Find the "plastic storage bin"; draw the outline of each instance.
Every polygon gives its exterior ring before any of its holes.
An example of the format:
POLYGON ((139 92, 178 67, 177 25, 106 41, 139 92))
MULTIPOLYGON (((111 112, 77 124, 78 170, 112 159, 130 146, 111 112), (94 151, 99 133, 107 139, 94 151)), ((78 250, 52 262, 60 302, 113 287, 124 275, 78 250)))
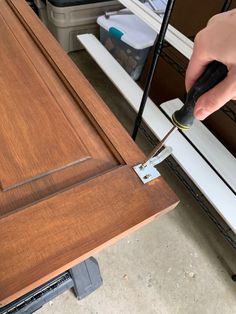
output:
POLYGON ((99 32, 99 28, 96 22, 98 16, 104 14, 105 11, 112 11, 121 9, 123 7, 118 1, 100 0, 47 0, 47 5, 48 27, 51 32, 61 45, 66 52, 69 52, 81 49, 84 49, 77 39, 76 35, 87 33, 91 33, 98 36, 99 32))
POLYGON ((100 41, 113 56, 130 75, 136 81, 140 76, 148 54, 151 46, 153 45, 157 35, 158 34, 154 31, 136 16, 131 14, 131 15, 123 14, 125 15, 113 15, 108 18, 102 16, 97 19, 97 22, 100 26, 100 41))

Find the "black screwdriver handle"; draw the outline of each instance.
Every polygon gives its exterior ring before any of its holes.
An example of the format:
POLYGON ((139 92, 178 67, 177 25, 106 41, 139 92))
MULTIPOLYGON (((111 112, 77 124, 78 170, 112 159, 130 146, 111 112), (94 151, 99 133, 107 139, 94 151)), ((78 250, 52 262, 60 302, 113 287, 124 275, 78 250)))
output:
POLYGON ((195 105, 199 97, 203 94, 211 89, 224 79, 227 76, 228 70, 226 66, 220 62, 216 61, 211 61, 204 72, 198 79, 187 94, 185 103, 183 107, 179 110, 175 111, 172 117, 172 121, 174 125, 183 130, 189 129, 192 125, 194 120, 194 116, 193 114, 195 105))

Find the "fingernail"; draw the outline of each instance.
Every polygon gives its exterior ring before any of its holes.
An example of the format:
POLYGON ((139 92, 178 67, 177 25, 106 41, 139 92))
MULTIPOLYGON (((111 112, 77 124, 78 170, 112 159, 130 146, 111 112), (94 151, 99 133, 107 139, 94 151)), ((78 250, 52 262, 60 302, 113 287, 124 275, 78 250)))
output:
POLYGON ((206 110, 202 109, 198 109, 195 113, 195 115, 194 113, 196 119, 201 120, 203 120, 207 117, 208 113, 206 110))

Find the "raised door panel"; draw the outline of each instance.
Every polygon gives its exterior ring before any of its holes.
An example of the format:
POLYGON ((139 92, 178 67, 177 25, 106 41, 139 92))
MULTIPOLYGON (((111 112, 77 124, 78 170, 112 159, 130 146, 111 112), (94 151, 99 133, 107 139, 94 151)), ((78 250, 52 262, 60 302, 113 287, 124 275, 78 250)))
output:
POLYGON ((72 93, 58 75, 49 59, 39 47, 19 20, 5 2, 1 2, 0 21, 0 30, 2 35, 0 39, 0 74, 0 90, 1 94, 0 105, 0 164, 4 165, 0 169, 0 214, 5 215, 68 187, 116 167, 120 164, 110 148, 93 125, 88 116, 81 107, 83 104, 73 97, 72 93))
POLYGON ((58 105, 57 101, 50 92, 42 77, 39 76, 37 69, 28 57, 15 36, 0 16, 0 33, 2 34, 0 38, 0 90, 1 94, 0 105, 0 139, 1 143, 0 156, 0 164, 4 164, 5 167, 0 168, 0 181, 2 189, 6 190, 30 181, 75 163, 91 158, 88 152, 73 128, 58 105))
POLYGON ((5 33, 0 39, 2 49, 0 63, 0 70, 2 74, 0 87, 3 97, 0 101, 0 139, 4 152, 0 156, 0 178, 2 186, 0 193, 0 305, 6 304, 64 271, 127 234, 176 206, 178 200, 161 176, 148 184, 144 185, 133 170, 133 166, 141 162, 145 157, 83 76, 36 17, 25 1, 11 0, 0 0, 1 31, 5 33), (19 59, 15 59, 19 53, 19 59))

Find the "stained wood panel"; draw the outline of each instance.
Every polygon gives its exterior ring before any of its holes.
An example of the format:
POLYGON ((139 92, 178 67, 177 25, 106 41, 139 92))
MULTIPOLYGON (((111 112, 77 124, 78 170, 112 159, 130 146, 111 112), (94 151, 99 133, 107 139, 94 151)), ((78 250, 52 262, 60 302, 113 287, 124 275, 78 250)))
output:
POLYGON ((174 207, 175 203, 167 207, 170 190, 161 177, 148 186, 142 184, 138 177, 133 176, 133 171, 124 167, 121 171, 117 170, 77 187, 32 206, 12 216, 7 217, 0 222, 0 237, 4 244, 1 250, 0 259, 2 263, 1 267, 5 270, 1 275, 1 286, 8 287, 1 292, 1 298, 7 298, 9 294, 13 295, 15 290, 20 291, 34 282, 41 283, 49 279, 52 275, 56 275, 55 269, 60 270, 67 269, 111 243, 129 233, 131 229, 139 227, 152 220, 157 216, 174 207), (10 285, 9 284, 12 278, 19 278, 10 285), (4 256, 12 256, 11 260, 6 260, 4 256), (15 267, 20 264, 24 261, 22 267, 15 267), (30 271, 30 275, 22 276, 30 271), (15 224, 16 218, 19 223, 15 224), (164 188, 166 193, 162 193, 164 188))
POLYGON ((24 51, 12 32, 8 28, 0 16, 0 33, 2 34, 0 38, 0 57, 1 61, 0 66, 0 88, 1 92, 0 107, 0 132, 1 136, 0 163, 6 165, 0 169, 0 180, 2 189, 5 190, 35 178, 57 170, 70 164, 90 158, 89 154, 72 128, 42 79, 38 74, 34 66, 26 56, 24 51))
MULTIPOLYGON (((7 6, 2 4, 0 12, 6 28, 9 30, 9 37, 4 38, 11 38, 11 42, 16 44, 19 52, 21 52, 23 62, 28 62, 35 71, 34 80, 31 76, 31 80, 35 85, 35 92, 42 93, 37 87, 38 83, 44 86, 48 97, 47 102, 57 107, 57 111, 64 120, 69 122, 68 127, 75 139, 72 143, 76 141, 76 145, 72 148, 78 152, 85 150, 87 151, 87 157, 83 158, 78 162, 64 167, 59 171, 47 173, 42 177, 34 177, 33 180, 22 186, 16 186, 3 192, 0 191, 0 215, 4 215, 8 214, 12 211, 25 206, 31 203, 67 187, 108 170, 118 164, 116 158, 94 128, 84 112, 78 105, 78 100, 75 100, 63 82, 58 76, 52 67, 49 60, 40 51, 38 45, 34 42, 29 34, 25 31, 25 27, 15 17, 7 6)), ((29 119, 24 122, 32 126, 31 113, 35 116, 33 108, 28 109, 26 105, 24 107, 27 113, 22 110, 24 115, 28 114, 29 119)), ((19 84, 24 83, 24 78, 18 71, 19 80, 15 80, 15 88, 19 84)), ((41 136, 42 132, 38 132, 32 140, 32 145, 36 141, 42 141, 41 136)), ((46 140, 47 145, 46 149, 50 150, 51 140, 48 136, 46 140)), ((85 82, 81 81, 79 85, 82 90, 86 88, 85 82)), ((1 62, 0 67, 7 73, 8 66, 5 62, 6 69, 1 62)), ((63 125, 58 124, 59 128, 58 132, 64 132, 63 125)), ((60 145, 62 138, 58 136, 55 143, 60 145)), ((8 119, 4 120, 2 116, 2 122, 13 125, 8 119)), ((36 95, 34 103, 40 100, 39 95, 36 95)), ((25 153, 32 153, 32 147, 28 145, 29 150, 25 153)), ((64 58, 67 56, 60 50, 64 58)), ((5 94, 10 89, 4 89, 5 94)), ((74 64, 69 64, 70 69, 74 64)), ((25 97, 23 92, 20 97, 25 97)), ((31 107, 26 98, 26 103, 31 107)), ((82 78, 78 75, 77 80, 82 78)), ((24 89, 19 89, 19 91, 24 91, 24 89)), ((17 145, 21 143, 16 141, 17 145)), ((65 147, 67 150, 67 141, 65 147)), ((1 53, 4 54, 4 49, 1 53)), ((5 169, 0 170, 5 172, 5 169)), ((4 74, 2 78, 4 81, 4 74)), ((13 74, 17 77, 16 73, 13 74)))
POLYGON ((1 29, 5 31, 3 48, 1 52, 0 67, 3 77, 0 82, 0 88, 7 106, 0 104, 0 122, 12 129, 10 133, 1 124, 0 131, 0 140, 4 139, 5 154, 0 157, 0 172, 5 189, 0 192, 0 306, 8 303, 60 273, 64 271, 127 234, 176 206, 178 199, 161 177, 144 186, 131 167, 141 162, 145 157, 83 76, 36 17, 25 1, 0 0, 0 17, 2 22, 1 29), (8 177, 4 161, 13 167, 8 177), (54 150, 59 146, 59 153, 54 156, 54 150), (45 157, 44 147, 48 150, 48 158, 45 157), (15 59, 18 50, 20 59, 15 59), (35 154, 37 162, 30 156, 35 154), (23 63, 25 73, 21 73, 23 63), (20 172, 18 164, 23 164, 20 172), (41 87, 39 92, 35 86, 41 87), (15 122, 10 124, 9 119, 15 122), (21 150, 18 146, 26 148, 21 150), (10 81, 10 75, 14 80, 10 81))

